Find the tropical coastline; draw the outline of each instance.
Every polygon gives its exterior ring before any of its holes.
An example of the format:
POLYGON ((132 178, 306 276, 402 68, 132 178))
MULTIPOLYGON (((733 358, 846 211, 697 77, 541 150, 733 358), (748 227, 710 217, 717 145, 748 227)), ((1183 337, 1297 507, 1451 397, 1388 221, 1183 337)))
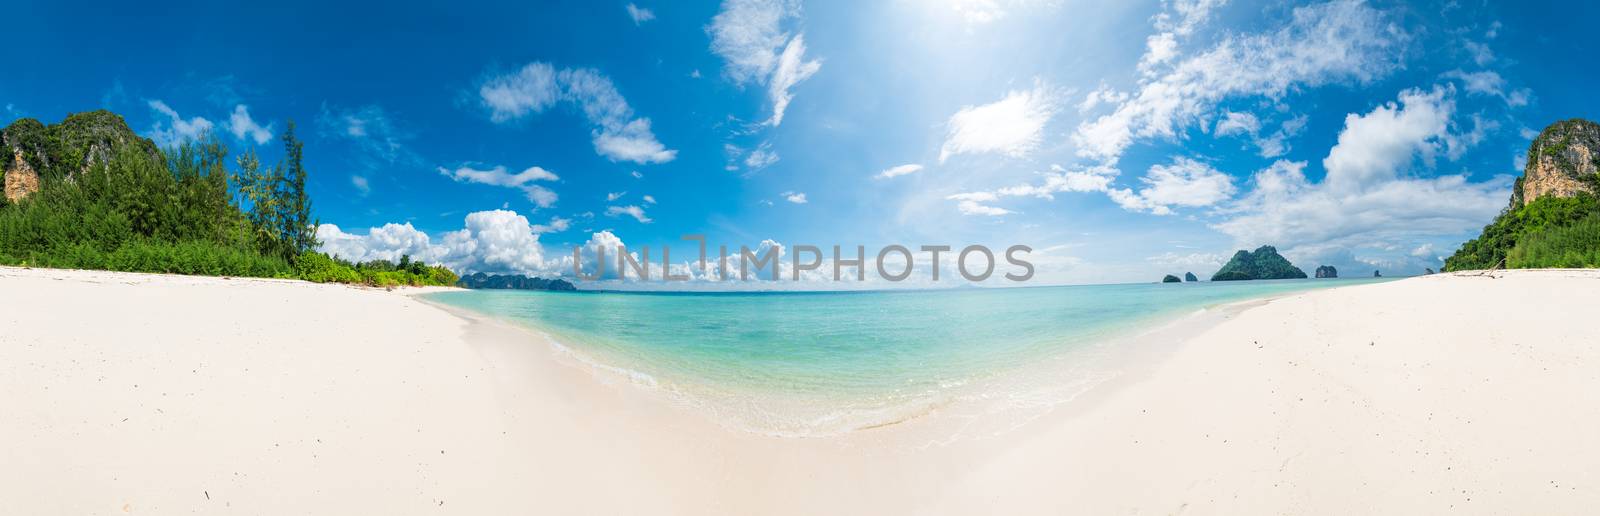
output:
POLYGON ((822 438, 783 438, 736 431, 612 376, 596 374, 508 323, 452 314, 398 291, 286 281, 5 268, 0 274, 6 292, 2 387, 13 415, 0 423, 7 461, 35 465, 0 477, 0 511, 19 513, 147 512, 474 513, 493 512, 809 513, 822 512, 1169 512, 1184 508, 1217 512, 1566 512, 1595 503, 1594 450, 1582 429, 1600 419, 1586 393, 1597 392, 1593 326, 1566 324, 1600 301, 1595 271, 1503 271, 1490 275, 1448 274, 1295 293, 1215 311, 1200 324, 1179 325, 1129 360, 1141 366, 1010 431, 934 442, 925 439, 938 416, 822 438), (72 324, 73 313, 102 314, 97 325, 72 324), (214 344, 218 335, 247 335, 227 347, 214 344), (248 309, 248 317, 205 316, 248 309), (605 494, 626 484, 628 497, 605 494))
POLYGON ((1103 5, 1023 0, 817 2, 813 0, 245 3, 115 5, 93 1, 8 4, 0 113, 0 516, 108 514, 502 515, 1591 514, 1600 503, 1600 168, 1600 108, 1591 89, 1600 2, 1147 0, 1103 5))

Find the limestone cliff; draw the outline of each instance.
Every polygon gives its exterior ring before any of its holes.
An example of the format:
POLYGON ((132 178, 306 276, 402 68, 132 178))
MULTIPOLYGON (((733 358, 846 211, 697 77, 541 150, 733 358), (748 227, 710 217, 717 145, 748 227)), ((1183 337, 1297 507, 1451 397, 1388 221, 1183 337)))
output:
POLYGON ((1512 207, 1524 206, 1544 196, 1570 197, 1582 192, 1595 193, 1600 181, 1596 171, 1600 171, 1600 124, 1579 118, 1550 124, 1530 145, 1523 177, 1518 180, 1512 199, 1512 207))
POLYGON ((130 147, 158 163, 164 163, 164 158, 153 142, 134 133, 119 115, 103 110, 68 115, 61 123, 47 126, 34 119, 18 119, 0 131, 0 169, 4 174, 4 195, 7 202, 16 202, 37 191, 53 180, 68 179, 94 165, 108 162, 119 149, 130 147))

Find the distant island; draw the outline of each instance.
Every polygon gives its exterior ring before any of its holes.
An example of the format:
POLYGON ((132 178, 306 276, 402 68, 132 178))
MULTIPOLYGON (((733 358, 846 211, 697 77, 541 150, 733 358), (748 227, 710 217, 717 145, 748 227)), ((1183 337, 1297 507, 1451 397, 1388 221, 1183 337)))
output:
POLYGON ((1168 274, 1162 279, 1162 283, 1181 283, 1183 280, 1174 275, 1168 274))
POLYGON ((1185 272, 1185 282, 1195 282, 1199 281, 1197 277, 1191 272, 1185 272))
POLYGON ((492 275, 479 272, 460 278, 456 285, 464 288, 475 289, 505 289, 528 290, 565 291, 577 291, 576 287, 571 283, 562 279, 546 279, 539 277, 530 277, 519 275, 492 275))
POLYGON ((1574 119, 1555 123, 1544 129, 1529 147, 1523 176, 1516 180, 1508 206, 1486 227, 1478 238, 1466 242, 1445 261, 1443 270, 1450 271, 1502 268, 1600 268, 1600 203, 1595 196, 1600 193, 1600 125, 1587 120, 1574 119))
POLYGON ((1261 246, 1253 252, 1240 250, 1220 269, 1212 276, 1211 281, 1227 281, 1273 279, 1299 279, 1308 277, 1305 273, 1279 254, 1273 246, 1261 246))
POLYGON ((1337 269, 1332 266, 1325 265, 1323 266, 1319 266, 1315 271, 1315 278, 1337 278, 1338 276, 1337 269))

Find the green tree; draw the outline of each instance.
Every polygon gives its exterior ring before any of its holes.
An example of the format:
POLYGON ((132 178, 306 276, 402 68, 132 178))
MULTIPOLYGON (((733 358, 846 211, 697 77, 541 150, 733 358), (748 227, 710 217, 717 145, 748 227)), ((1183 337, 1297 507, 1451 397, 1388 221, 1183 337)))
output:
POLYGON ((319 244, 315 237, 315 228, 320 223, 311 217, 311 202, 305 191, 307 173, 303 164, 303 143, 296 138, 294 122, 290 120, 282 137, 285 146, 284 167, 280 207, 282 228, 281 235, 293 251, 293 256, 297 256, 306 251, 314 250, 319 244))

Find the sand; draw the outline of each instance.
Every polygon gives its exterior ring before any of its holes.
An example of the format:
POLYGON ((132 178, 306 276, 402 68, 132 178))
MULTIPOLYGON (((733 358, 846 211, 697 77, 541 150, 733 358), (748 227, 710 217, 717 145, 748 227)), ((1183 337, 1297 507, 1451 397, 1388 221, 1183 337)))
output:
POLYGON ((279 281, 0 268, 0 514, 973 514, 1118 514, 1585 513, 1600 505, 1600 327, 1591 317, 1600 304, 1600 274, 1595 271, 1519 271, 1484 277, 1441 275, 1324 290, 1215 310, 1137 342, 1127 374, 1008 433, 936 443, 922 439, 940 417, 828 438, 778 438, 736 431, 613 375, 600 374, 526 330, 442 309, 397 291, 279 281))

